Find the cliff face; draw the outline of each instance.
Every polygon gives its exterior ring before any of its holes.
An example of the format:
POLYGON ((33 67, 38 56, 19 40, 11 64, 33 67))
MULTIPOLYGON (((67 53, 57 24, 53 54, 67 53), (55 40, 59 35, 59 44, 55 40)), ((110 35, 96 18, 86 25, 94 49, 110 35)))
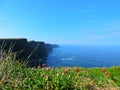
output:
POLYGON ((11 47, 11 51, 14 52, 19 52, 19 54, 18 58, 23 58, 27 57, 28 46, 27 39, 0 39, 0 48, 1 46, 4 50, 8 51, 11 47))
POLYGON ((10 47, 11 49, 12 47, 11 51, 14 52, 19 52, 18 58, 20 59, 24 59, 23 60, 29 57, 28 62, 29 60, 28 64, 29 62, 30 66, 37 66, 39 63, 37 59, 41 59, 39 58, 44 59, 46 57, 47 57, 48 52, 51 51, 52 51, 52 49, 56 47, 56 45, 46 44, 43 42, 29 41, 28 43, 27 39, 23 39, 25 38, 21 39, 0 39, 0 48, 1 46, 5 49, 4 50, 8 51, 10 47))
POLYGON ((51 44, 51 47, 54 48, 58 48, 60 46, 56 44, 51 44))
MULTIPOLYGON (((6 51, 10 49, 8 48, 12 48, 11 51, 14 52, 20 52, 22 53, 18 56, 21 57, 27 57, 31 54, 30 58, 33 59, 35 59, 47 57, 47 52, 48 50, 46 48, 47 44, 46 46, 44 42, 39 42, 31 41, 27 42, 27 39, 0 39, 0 46, 2 46, 6 51)), ((48 47, 50 47, 49 45, 48 47)))
POLYGON ((45 47, 47 51, 48 52, 52 51, 53 48, 52 48, 51 44, 46 43, 45 46, 45 47))
POLYGON ((34 58, 35 59, 47 57, 47 51, 45 47, 45 43, 44 42, 40 42, 30 41, 29 43, 28 41, 29 54, 30 55, 31 53, 31 57, 29 57, 33 59, 34 58))
POLYGON ((45 43, 45 47, 48 53, 49 52, 53 50, 53 48, 57 48, 60 47, 56 44, 51 44, 45 43))

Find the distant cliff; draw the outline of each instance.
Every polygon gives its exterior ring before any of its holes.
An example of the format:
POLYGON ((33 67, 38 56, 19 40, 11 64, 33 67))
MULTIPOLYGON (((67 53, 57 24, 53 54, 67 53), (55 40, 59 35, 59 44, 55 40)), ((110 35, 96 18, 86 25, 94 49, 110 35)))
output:
POLYGON ((29 50, 28 51, 30 56, 30 53, 32 53, 31 58, 35 58, 34 59, 47 57, 47 51, 45 45, 45 43, 44 42, 40 42, 30 41, 29 40, 28 45, 29 50))
POLYGON ((52 48, 58 48, 60 46, 56 44, 51 44, 52 48))
POLYGON ((49 52, 53 50, 53 48, 58 48, 60 46, 56 44, 51 44, 45 43, 45 45, 47 52, 49 52))
POLYGON ((39 40, 39 42, 33 41, 27 41, 27 39, 22 38, 18 39, 14 39, 10 38, 12 39, 0 39, 0 46, 5 48, 4 49, 4 50, 8 51, 10 47, 11 49, 11 51, 14 52, 19 52, 19 54, 17 58, 22 59, 23 59, 23 60, 28 58, 29 56, 28 62, 29 60, 29 63, 31 66, 36 65, 38 64, 38 60, 36 59, 41 59, 39 58, 43 59, 47 57, 48 53, 49 52, 53 50, 51 49, 58 47, 58 45, 52 44, 54 45, 50 44, 45 44, 44 42, 40 42, 39 40))

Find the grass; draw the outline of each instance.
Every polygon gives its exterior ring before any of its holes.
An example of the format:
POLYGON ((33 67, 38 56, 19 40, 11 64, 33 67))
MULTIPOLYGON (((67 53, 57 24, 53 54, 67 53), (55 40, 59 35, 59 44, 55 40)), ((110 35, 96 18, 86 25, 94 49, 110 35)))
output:
POLYGON ((39 68, 26 68, 26 63, 24 62, 18 62, 21 60, 16 60, 16 53, 9 52, 4 52, 6 51, 1 50, 0 55, 0 90, 119 90, 120 84, 120 67, 102 68, 90 68, 74 67, 70 68, 60 67, 55 68, 45 67, 45 65, 44 63, 42 67, 40 66, 37 67, 39 68))

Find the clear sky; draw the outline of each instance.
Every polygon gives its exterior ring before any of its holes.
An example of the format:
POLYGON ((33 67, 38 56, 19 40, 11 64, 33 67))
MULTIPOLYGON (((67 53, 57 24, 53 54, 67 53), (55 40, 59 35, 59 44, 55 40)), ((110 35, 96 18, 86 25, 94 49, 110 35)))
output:
POLYGON ((72 44, 93 45, 120 45, 120 0, 0 0, 0 38, 26 38, 29 40, 43 41, 51 43, 66 44, 72 44))

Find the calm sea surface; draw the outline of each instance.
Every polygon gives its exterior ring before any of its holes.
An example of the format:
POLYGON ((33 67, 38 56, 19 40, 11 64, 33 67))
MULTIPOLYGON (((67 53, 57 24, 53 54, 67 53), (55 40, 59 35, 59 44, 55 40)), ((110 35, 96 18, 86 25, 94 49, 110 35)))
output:
POLYGON ((49 55, 46 61, 47 66, 50 67, 64 66, 65 67, 73 67, 77 66, 84 67, 107 67, 116 66, 120 65, 120 46, 60 46, 59 48, 55 48, 49 55))

